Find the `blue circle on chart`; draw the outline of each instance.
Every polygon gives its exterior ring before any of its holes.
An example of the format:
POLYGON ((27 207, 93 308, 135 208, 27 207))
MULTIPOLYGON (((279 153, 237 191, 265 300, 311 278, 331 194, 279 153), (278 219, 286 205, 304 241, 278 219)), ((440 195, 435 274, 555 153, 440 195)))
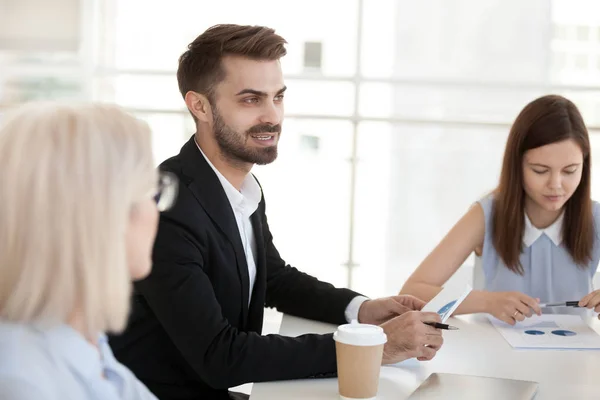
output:
POLYGON ((523 333, 530 335, 544 335, 545 333, 543 331, 535 330, 527 330, 523 333))
POLYGON ((456 302, 456 300, 450 302, 441 308, 439 309, 437 313, 442 317, 442 319, 444 318, 446 313, 453 307, 456 302))
POLYGON ((576 334, 575 332, 567 330, 553 330, 552 333, 559 336, 575 336, 576 334))

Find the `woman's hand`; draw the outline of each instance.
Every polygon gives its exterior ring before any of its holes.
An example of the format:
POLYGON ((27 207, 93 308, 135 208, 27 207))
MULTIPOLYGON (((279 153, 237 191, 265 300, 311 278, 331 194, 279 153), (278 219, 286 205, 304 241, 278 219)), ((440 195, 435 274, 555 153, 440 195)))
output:
MULTIPOLYGON (((541 315, 541 310, 539 306, 539 299, 535 299, 517 291, 513 292, 487 292, 486 307, 485 305, 486 312, 503 321, 511 325, 524 320, 524 319, 532 316, 534 311, 537 315, 541 315)), ((600 293, 598 298, 600 302, 600 293)))
MULTIPOLYGON (((579 306, 581 307, 585 307, 589 309, 594 309, 595 312, 600 313, 600 290, 597 290, 590 293, 584 297, 579 301, 579 306)), ((598 317, 600 320, 600 315, 598 317)))

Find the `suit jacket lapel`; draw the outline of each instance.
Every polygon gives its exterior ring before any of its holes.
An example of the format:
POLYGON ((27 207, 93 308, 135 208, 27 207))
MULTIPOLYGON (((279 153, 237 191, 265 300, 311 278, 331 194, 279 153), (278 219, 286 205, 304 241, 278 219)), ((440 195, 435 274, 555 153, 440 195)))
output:
POLYGON ((181 151, 182 164, 185 174, 194 178, 188 186, 196 198, 207 213, 232 244, 235 252, 239 277, 242 283, 242 291, 241 295, 244 326, 246 322, 248 310, 249 286, 249 279, 247 262, 235 216, 221 183, 213 170, 199 151, 193 137, 184 145, 181 151))

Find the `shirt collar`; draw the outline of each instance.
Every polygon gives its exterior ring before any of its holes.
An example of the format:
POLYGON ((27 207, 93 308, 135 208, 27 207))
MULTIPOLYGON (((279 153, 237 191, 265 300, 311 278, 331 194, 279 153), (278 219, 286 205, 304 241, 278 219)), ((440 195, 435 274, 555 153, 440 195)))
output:
POLYGON ((262 197, 262 192, 260 186, 256 180, 251 174, 247 174, 239 191, 233 186, 211 162, 194 139, 197 147, 200 152, 217 176, 233 209, 242 212, 247 218, 256 211, 262 197))
POLYGON ((561 245, 562 239, 562 231, 564 216, 564 212, 560 215, 556 221, 546 228, 542 229, 536 228, 531 222, 526 212, 525 213, 525 228, 523 238, 523 243, 528 247, 532 245, 543 233, 557 246, 561 245))

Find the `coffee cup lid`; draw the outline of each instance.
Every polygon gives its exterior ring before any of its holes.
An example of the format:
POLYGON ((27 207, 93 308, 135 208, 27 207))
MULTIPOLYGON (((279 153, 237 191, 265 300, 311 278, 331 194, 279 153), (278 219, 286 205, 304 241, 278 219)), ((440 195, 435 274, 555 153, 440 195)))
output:
POLYGON ((372 346, 386 343, 387 337, 382 328, 376 325, 364 324, 359 323, 354 319, 350 324, 340 325, 334 335, 334 340, 341 343, 358 346, 372 346))

